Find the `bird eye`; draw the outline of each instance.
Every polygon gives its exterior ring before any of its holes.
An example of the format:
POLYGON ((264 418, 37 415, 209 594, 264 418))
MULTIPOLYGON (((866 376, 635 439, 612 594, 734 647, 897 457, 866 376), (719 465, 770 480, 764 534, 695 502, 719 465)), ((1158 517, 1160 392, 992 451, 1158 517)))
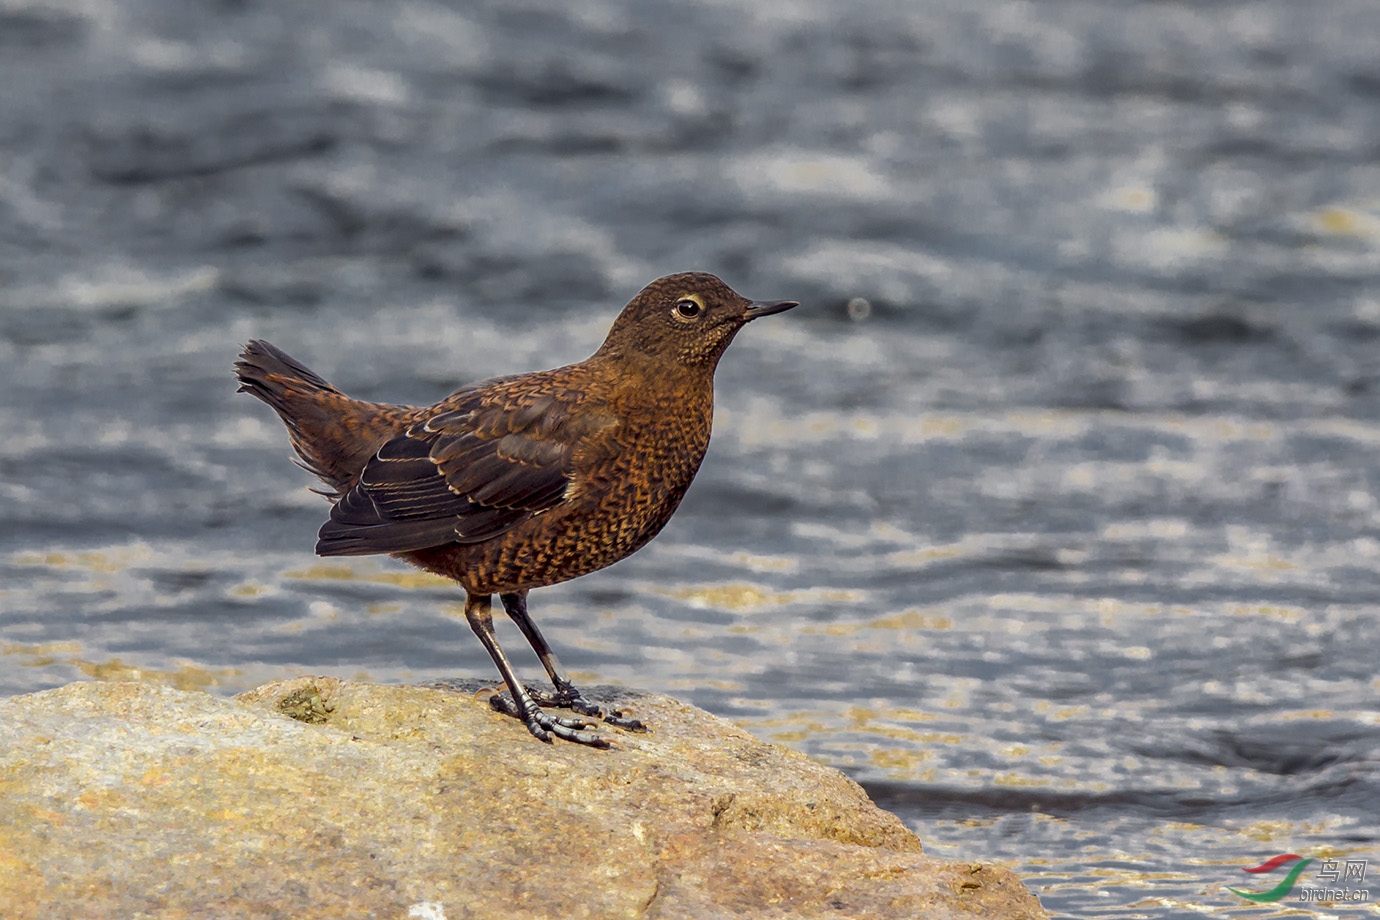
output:
POLYGON ((676 303, 675 309, 679 317, 686 319, 695 319, 700 313, 702 308, 700 304, 693 300, 689 299, 683 299, 676 303))

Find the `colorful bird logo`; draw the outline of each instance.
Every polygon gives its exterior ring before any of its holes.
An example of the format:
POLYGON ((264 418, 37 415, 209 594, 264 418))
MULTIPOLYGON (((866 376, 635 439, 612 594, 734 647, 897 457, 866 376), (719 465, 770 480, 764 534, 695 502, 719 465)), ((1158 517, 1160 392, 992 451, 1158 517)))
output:
POLYGON ((1263 903, 1277 902, 1285 897, 1291 890, 1302 872, 1314 860, 1290 853, 1276 856, 1257 866, 1243 869, 1246 873, 1259 874, 1268 873, 1288 863, 1294 863, 1286 876, 1279 884, 1267 891, 1256 893, 1247 892, 1228 887, 1229 891, 1241 897, 1254 902, 1263 903))

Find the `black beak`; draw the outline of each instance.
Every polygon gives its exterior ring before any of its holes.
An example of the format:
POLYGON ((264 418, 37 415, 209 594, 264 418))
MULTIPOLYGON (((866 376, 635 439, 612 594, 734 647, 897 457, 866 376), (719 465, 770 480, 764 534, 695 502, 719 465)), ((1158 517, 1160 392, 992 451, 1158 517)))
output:
POLYGON ((783 312, 799 305, 796 301, 779 301, 777 302, 750 302, 747 307, 745 313, 747 321, 783 312))

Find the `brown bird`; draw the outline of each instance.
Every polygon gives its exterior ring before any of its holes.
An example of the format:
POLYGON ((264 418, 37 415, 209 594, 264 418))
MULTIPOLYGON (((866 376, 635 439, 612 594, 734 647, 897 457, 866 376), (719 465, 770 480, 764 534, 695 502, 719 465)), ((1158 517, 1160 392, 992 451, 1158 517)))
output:
POLYGON ((714 368, 737 332, 750 320, 791 309, 795 301, 750 302, 709 273, 680 273, 658 279, 639 292, 617 317, 603 345, 585 361, 556 369, 497 378, 466 386, 429 408, 354 401, 268 342, 250 341, 235 364, 240 388, 271 406, 282 419, 303 465, 327 484, 333 505, 315 549, 322 556, 386 553, 458 582, 467 592, 465 616, 502 675, 513 701, 492 695, 493 708, 521 719, 534 736, 608 747, 589 721, 551 716, 539 703, 637 730, 642 724, 583 699, 527 612, 527 592, 601 569, 639 550, 666 525, 699 468, 711 435, 714 368), (549 695, 523 687, 494 635, 490 599, 495 592, 540 659, 556 691, 549 695))

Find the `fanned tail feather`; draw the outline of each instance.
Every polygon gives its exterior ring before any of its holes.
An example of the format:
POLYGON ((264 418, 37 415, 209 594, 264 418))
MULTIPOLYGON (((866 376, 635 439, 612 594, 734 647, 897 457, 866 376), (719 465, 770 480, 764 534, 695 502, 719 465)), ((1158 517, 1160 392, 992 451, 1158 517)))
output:
POLYGON ((266 341, 250 340, 235 363, 240 392, 246 392, 272 407, 288 429, 291 442, 303 466, 330 487, 326 497, 335 499, 344 494, 357 479, 367 461, 379 445, 405 427, 411 408, 369 403, 351 399, 301 363, 266 341))

